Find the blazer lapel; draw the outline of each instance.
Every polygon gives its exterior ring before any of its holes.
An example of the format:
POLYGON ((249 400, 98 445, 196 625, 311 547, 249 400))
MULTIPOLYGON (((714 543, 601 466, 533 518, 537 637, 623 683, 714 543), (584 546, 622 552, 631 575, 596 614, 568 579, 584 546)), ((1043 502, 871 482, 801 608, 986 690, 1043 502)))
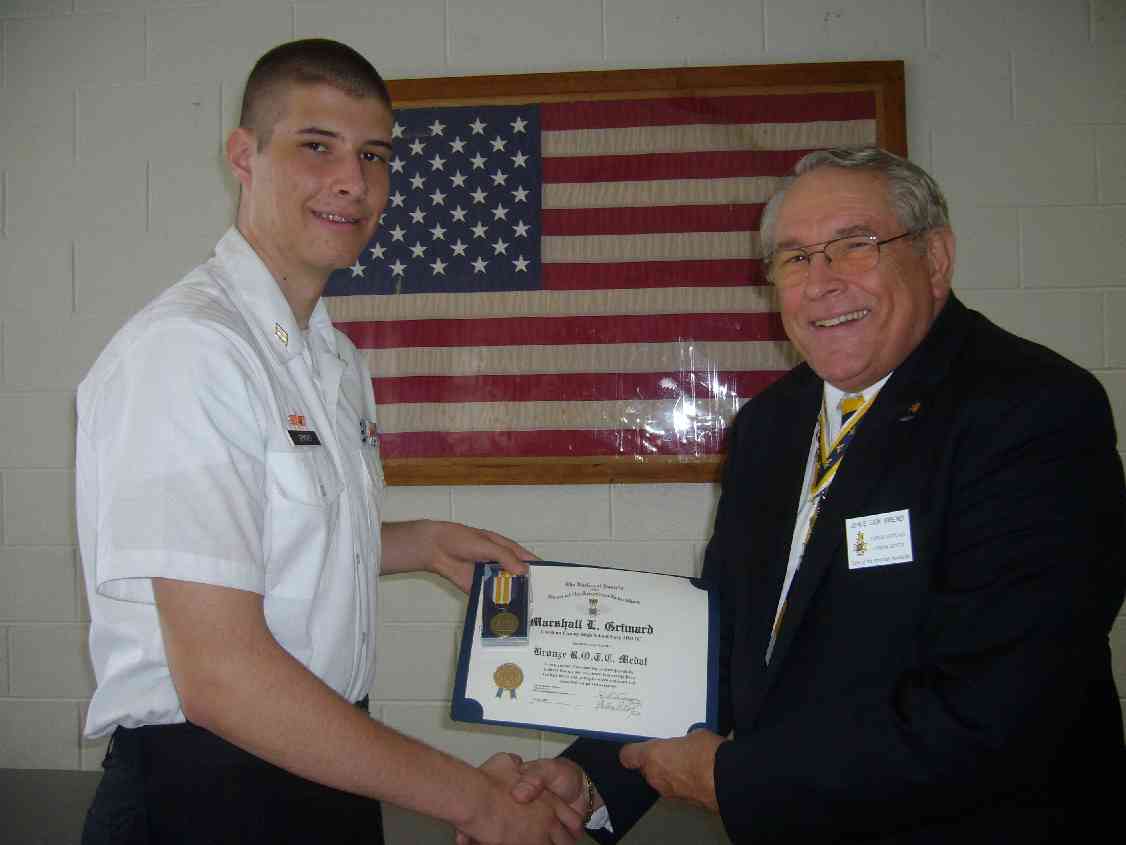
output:
MULTIPOLYGON (((752 570, 751 603, 749 610, 747 650, 752 659, 761 662, 764 658, 786 569, 799 498, 802 494, 802 482, 822 393, 822 383, 810 371, 807 379, 794 386, 792 396, 787 399, 784 413, 778 415, 752 448, 761 456, 767 456, 758 465, 763 468, 756 475, 744 476, 745 482, 760 485, 769 495, 757 495, 752 498, 757 503, 769 498, 773 511, 770 517, 761 520, 761 526, 769 528, 769 533, 760 532, 754 541, 757 548, 753 557, 761 563, 752 570)), ((751 684, 752 700, 758 701, 763 690, 764 672, 748 673, 746 680, 751 684)))

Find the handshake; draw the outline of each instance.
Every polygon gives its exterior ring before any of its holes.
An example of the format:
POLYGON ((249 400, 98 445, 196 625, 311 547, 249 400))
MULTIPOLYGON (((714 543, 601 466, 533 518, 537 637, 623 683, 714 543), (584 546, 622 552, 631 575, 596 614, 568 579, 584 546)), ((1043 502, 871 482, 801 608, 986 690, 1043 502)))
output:
MULTIPOLYGON (((498 752, 480 767, 492 785, 488 805, 457 832, 457 845, 484 845, 488 843, 528 843, 532 845, 572 845, 582 834, 585 826, 605 803, 595 781, 575 761, 562 757, 526 762, 516 754, 498 752)), ((724 738, 706 730, 697 730, 685 737, 626 744, 620 749, 619 762, 623 768, 635 770, 660 796, 685 800, 717 813, 713 771, 716 750, 724 738)), ((612 818, 607 818, 602 826, 612 831, 612 818)))

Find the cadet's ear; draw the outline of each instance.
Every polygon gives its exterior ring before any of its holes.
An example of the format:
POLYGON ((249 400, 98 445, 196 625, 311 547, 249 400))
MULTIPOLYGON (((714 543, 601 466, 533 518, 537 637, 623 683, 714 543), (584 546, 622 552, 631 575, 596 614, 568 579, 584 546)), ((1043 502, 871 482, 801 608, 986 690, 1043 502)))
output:
POLYGON ((936 304, 940 305, 944 304, 951 291, 955 260, 956 246, 954 233, 949 227, 931 230, 926 233, 927 262, 931 289, 936 304))
POLYGON ((249 189, 252 181, 253 162, 257 151, 257 143, 253 130, 241 126, 232 131, 227 141, 226 154, 227 160, 233 174, 244 190, 249 189))

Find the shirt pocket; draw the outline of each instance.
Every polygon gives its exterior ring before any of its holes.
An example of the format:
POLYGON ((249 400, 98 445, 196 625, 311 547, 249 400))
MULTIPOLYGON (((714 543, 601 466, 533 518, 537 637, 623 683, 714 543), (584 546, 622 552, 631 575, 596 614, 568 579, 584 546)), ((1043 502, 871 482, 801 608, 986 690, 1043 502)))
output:
POLYGON ((323 446, 312 446, 289 450, 267 451, 267 475, 271 498, 277 497, 280 501, 320 509, 332 508, 338 500, 343 486, 327 451, 323 446))

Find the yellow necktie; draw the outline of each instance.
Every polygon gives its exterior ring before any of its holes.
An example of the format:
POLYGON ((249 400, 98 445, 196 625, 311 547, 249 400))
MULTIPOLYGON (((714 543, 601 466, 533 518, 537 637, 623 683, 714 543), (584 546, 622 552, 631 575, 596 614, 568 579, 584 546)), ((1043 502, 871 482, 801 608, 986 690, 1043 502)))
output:
POLYGON ((846 395, 842 397, 838 405, 839 410, 841 413, 841 422, 842 426, 846 424, 853 414, 861 408, 864 404, 864 398, 862 394, 846 395))
MULTIPOLYGON (((827 411, 823 401, 816 430, 817 450, 815 455, 810 493, 815 502, 802 541, 803 548, 808 543, 819 514, 826 491, 859 422, 859 417, 850 430, 845 430, 847 423, 860 411, 865 408, 865 400, 862 394, 843 396, 837 405, 841 415, 841 428, 832 444, 828 443, 827 411)), ((764 661, 769 664, 788 601, 788 596, 783 598, 775 619, 764 661)))

